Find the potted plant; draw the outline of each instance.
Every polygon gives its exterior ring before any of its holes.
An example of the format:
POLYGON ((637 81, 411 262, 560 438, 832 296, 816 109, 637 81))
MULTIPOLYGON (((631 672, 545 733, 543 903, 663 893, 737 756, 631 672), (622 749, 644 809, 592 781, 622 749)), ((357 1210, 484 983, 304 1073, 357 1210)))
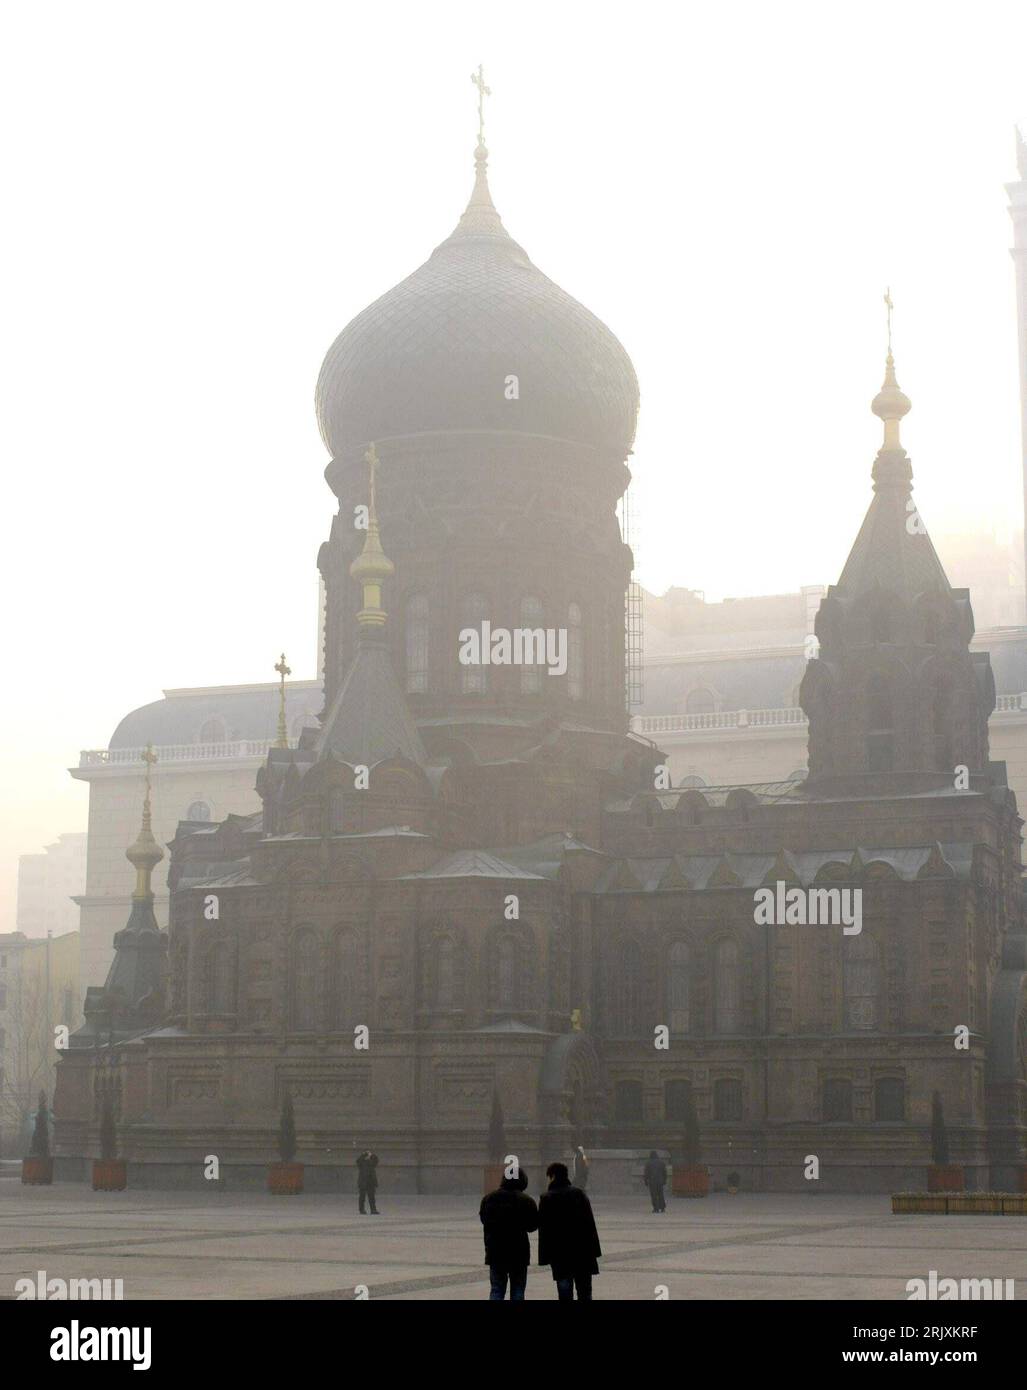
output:
POLYGON ((40 1091, 29 1155, 22 1159, 22 1183, 32 1185, 51 1185, 53 1180, 53 1160, 49 1151, 49 1120, 45 1093, 40 1091))
POLYGON ((736 1171, 732 1171, 727 1176, 727 1190, 729 1194, 734 1195, 739 1191, 740 1185, 740 1176, 736 1171))
POLYGON ((100 1136, 101 1158, 93 1161, 92 1180, 93 1190, 114 1191, 124 1190, 127 1185, 127 1163, 117 1158, 117 1135, 111 1094, 106 1094, 101 1115, 100 1136))
POLYGON ((498 1189, 503 1178, 507 1147, 504 1118, 498 1091, 494 1088, 488 1131, 487 1147, 488 1161, 483 1167, 483 1192, 488 1193, 498 1189))
POLYGON ((674 1164, 672 1183, 672 1194, 677 1197, 706 1197, 709 1191, 709 1170, 701 1163, 701 1137, 699 1123, 693 1100, 689 1095, 685 1113, 682 1137, 682 1165, 674 1164))
POLYGON ((951 1192, 960 1192, 964 1190, 964 1172, 962 1166, 950 1163, 950 1154, 941 1095, 935 1090, 932 1100, 931 1146, 932 1164, 928 1170, 928 1191, 932 1193, 951 1192))
POLYGON ((294 1111, 291 1093, 286 1092, 283 1098, 279 1122, 278 1136, 279 1162, 269 1164, 268 1185, 269 1191, 275 1195, 291 1195, 303 1192, 304 1164, 294 1161, 297 1147, 294 1111))

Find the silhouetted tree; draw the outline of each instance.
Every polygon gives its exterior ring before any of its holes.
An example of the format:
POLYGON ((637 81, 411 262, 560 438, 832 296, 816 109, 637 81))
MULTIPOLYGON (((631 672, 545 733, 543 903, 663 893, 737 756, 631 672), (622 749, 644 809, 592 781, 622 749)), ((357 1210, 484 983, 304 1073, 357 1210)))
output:
POLYGON ((488 1150, 490 1162, 500 1163, 504 1161, 507 1151, 507 1144, 505 1132, 504 1119, 498 1091, 494 1089, 489 1123, 488 1140, 488 1150))
POLYGON ((940 1092, 934 1091, 932 1099, 931 1146, 933 1163, 937 1166, 949 1165, 950 1153, 942 1101, 940 1092))
POLYGON ((117 1156, 117 1136, 112 1097, 108 1094, 104 1100, 101 1118, 100 1137, 101 1159, 106 1160, 115 1160, 117 1156))
POLYGON ((280 1156, 282 1162, 290 1162, 295 1158, 296 1150, 296 1136, 294 1110, 291 1094, 287 1092, 283 1098, 279 1124, 278 1139, 278 1148, 280 1156))
POLYGON ((49 1157, 49 1126, 46 1096, 45 1092, 40 1091, 31 1144, 30 1152, 33 1157, 45 1158, 49 1157))
POLYGON ((693 1099, 690 1094, 687 1099, 682 1135, 683 1160, 686 1166, 697 1166, 701 1164, 701 1131, 693 1099))

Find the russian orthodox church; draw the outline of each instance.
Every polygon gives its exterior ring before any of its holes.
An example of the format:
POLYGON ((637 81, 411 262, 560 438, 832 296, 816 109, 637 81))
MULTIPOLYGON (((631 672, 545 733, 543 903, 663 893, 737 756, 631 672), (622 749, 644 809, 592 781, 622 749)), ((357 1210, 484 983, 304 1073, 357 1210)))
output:
POLYGON ((593 1149, 676 1148, 693 1102, 714 1182, 734 1170, 748 1189, 803 1190, 807 1155, 818 1155, 822 1186, 838 1191, 923 1186, 933 1092, 942 1094, 953 1154, 976 1186, 1003 1185, 1027 1158, 1027 947, 1021 905, 1020 820, 1001 765, 988 761, 987 718, 996 698, 987 656, 968 652, 974 624, 967 591, 951 588, 915 507, 899 423, 909 408, 891 360, 873 409, 885 424, 869 509, 839 580, 825 596, 800 697, 811 727, 806 781, 701 790, 667 787, 660 748, 630 732, 625 705, 625 598, 633 561, 618 524, 640 397, 632 363, 611 330, 542 273, 507 232, 489 194, 486 148, 478 143, 473 194, 456 228, 420 268, 358 315, 327 352, 315 399, 338 511, 318 559, 326 591, 323 711, 295 746, 273 747, 257 779, 262 811, 207 825, 183 822, 171 845, 167 937, 154 922, 149 877, 159 852, 147 824, 130 853, 139 881, 106 988, 90 991, 86 1022, 58 1069, 58 1169, 73 1177, 97 1150, 102 1097, 113 1095, 133 1182, 202 1184, 203 1157, 217 1153, 226 1184, 263 1180, 284 1095, 291 1094, 308 1187, 351 1184, 353 1154, 371 1144, 393 1191, 479 1191, 493 1101, 500 1101, 508 1147, 533 1174, 580 1142, 593 1149), (860 890, 863 930, 756 920, 757 890, 774 886, 860 890), (460 632, 482 626, 565 633, 565 666, 461 663, 460 632))

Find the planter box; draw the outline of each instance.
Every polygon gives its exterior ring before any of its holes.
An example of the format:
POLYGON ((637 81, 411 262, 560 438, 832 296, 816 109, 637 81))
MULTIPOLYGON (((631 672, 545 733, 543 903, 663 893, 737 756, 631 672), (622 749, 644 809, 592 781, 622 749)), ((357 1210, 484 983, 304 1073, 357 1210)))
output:
POLYGON ((29 1156, 22 1159, 22 1171, 21 1180, 23 1184, 34 1185, 51 1185, 53 1181, 53 1170, 54 1162, 52 1157, 29 1156))
POLYGON ((952 1194, 938 1193, 901 1193, 892 1195, 892 1214, 918 1213, 927 1214, 1027 1215, 1027 1194, 989 1193, 952 1194))
POLYGON ((295 1195, 303 1192, 304 1165, 299 1162, 276 1162, 268 1165, 268 1191, 274 1195, 295 1195))
POLYGON ((709 1176, 708 1169, 700 1164, 690 1166, 676 1166, 673 1171, 672 1180, 672 1195, 676 1197, 702 1198, 709 1195, 709 1176))
POLYGON ((504 1176, 504 1162, 484 1164, 482 1172, 483 1193, 487 1194, 499 1188, 504 1176))
POLYGON ((121 1191, 127 1187, 127 1162, 123 1160, 108 1160, 102 1159, 93 1161, 92 1178, 92 1187, 94 1191, 121 1191))
POLYGON ((940 1192, 963 1192, 965 1185, 965 1177, 963 1169, 960 1165, 933 1165, 928 1168, 928 1191, 933 1193, 940 1192))
POLYGON ((1027 1215, 1027 1194, 1021 1193, 1017 1194, 1001 1194, 1001 1210, 1004 1215, 1027 1215))
POLYGON ((892 1195, 892 1214, 946 1214, 949 1198, 943 1193, 904 1193, 892 1195))

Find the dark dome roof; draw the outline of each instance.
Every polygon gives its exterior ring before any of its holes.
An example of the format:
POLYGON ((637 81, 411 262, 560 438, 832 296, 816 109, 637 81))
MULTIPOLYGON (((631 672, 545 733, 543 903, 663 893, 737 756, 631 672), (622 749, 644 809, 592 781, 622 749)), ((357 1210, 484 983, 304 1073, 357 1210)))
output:
POLYGON ((455 231, 421 267, 363 311, 340 334, 326 356, 316 388, 316 409, 323 440, 336 458, 349 446, 427 432, 506 431, 560 438, 628 453, 633 441, 639 400, 637 379, 626 351, 605 325, 534 266, 520 246, 509 237, 492 202, 486 178, 486 150, 476 150, 477 176, 471 199, 455 231), (506 399, 506 380, 511 375, 518 377, 519 399, 506 399))

